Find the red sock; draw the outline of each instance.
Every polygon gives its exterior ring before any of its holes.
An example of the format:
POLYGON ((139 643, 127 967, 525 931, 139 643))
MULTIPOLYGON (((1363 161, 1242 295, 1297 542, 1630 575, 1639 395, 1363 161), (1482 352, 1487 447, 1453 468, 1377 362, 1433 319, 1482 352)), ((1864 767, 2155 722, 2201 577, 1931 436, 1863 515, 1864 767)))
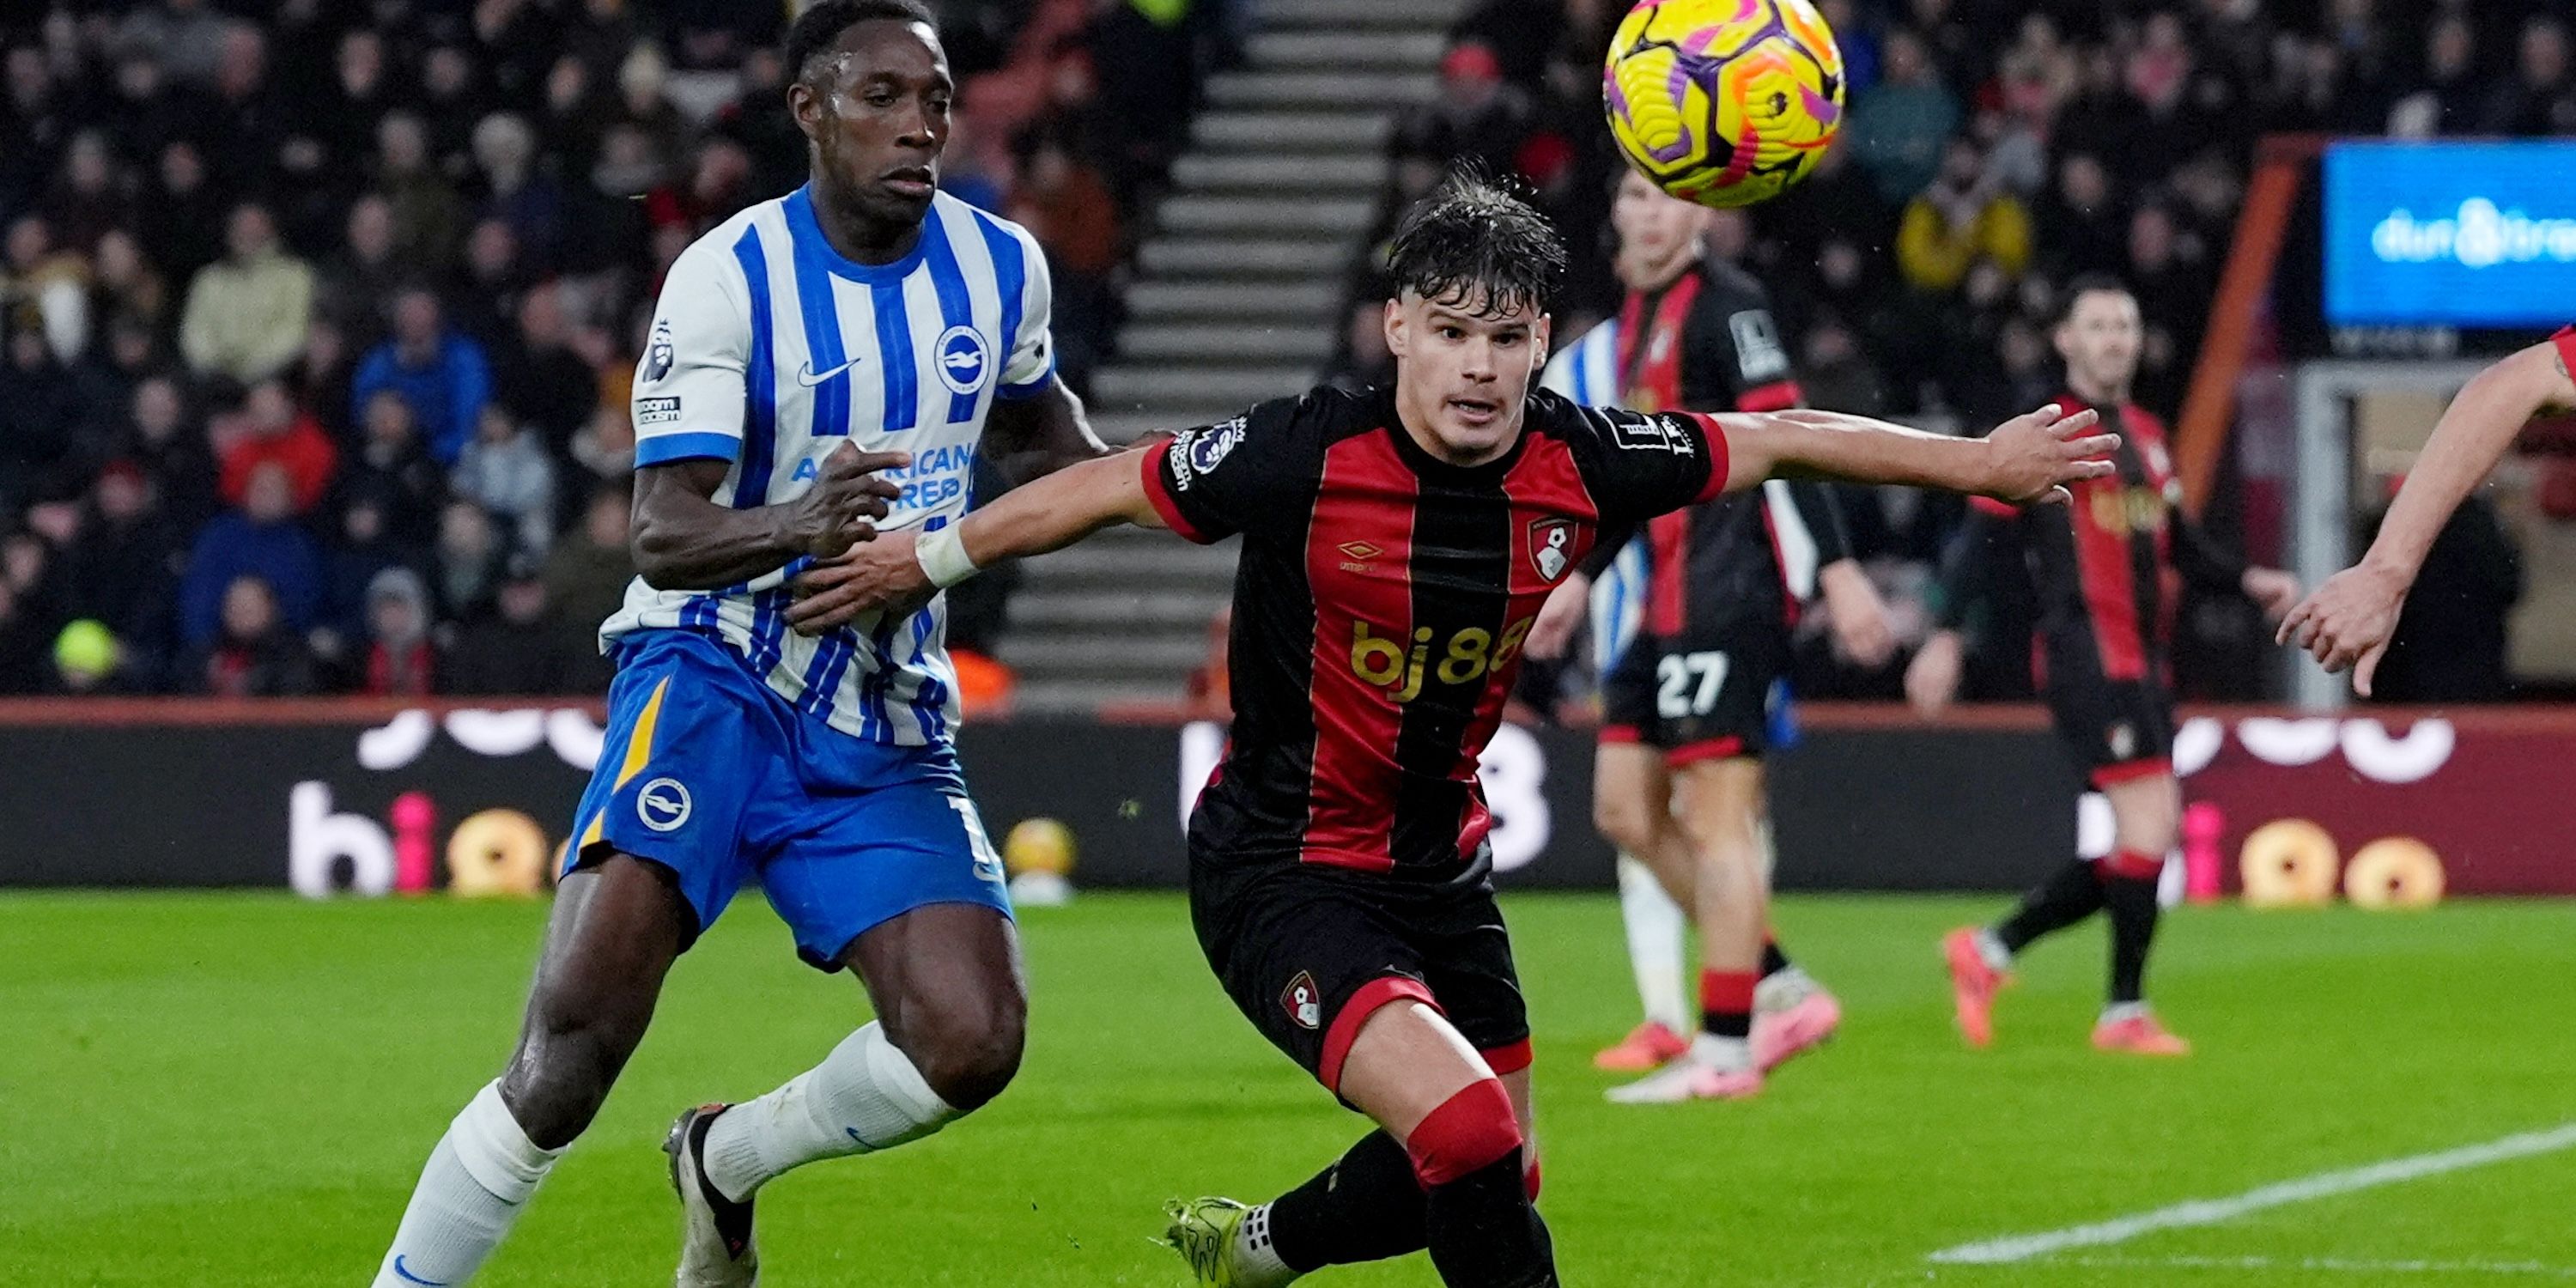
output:
POLYGON ((1759 975, 1753 971, 1727 971, 1704 969, 1701 976, 1701 995, 1704 1031, 1715 1036, 1740 1039, 1749 1036, 1754 989, 1759 975))
POLYGON ((2150 880, 2160 878, 2164 865, 2164 857, 2130 849, 2119 849, 2097 862, 2097 872, 2104 879, 2150 880))

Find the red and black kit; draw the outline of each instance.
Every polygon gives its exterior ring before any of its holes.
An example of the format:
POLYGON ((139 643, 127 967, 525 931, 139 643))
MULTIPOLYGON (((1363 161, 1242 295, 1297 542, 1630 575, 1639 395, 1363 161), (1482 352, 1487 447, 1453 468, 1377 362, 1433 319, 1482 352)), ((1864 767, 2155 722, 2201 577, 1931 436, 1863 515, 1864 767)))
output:
MULTIPOLYGON (((1762 753, 1766 746, 1769 696, 1791 662, 1791 629, 1821 567, 1849 557, 1849 540, 1831 493, 1817 484, 1774 481, 1760 491, 1725 496, 1653 519, 1646 527, 1650 574, 1638 635, 1603 679, 1604 742, 1640 742, 1663 749, 1674 762, 1762 753)), ((1802 398, 1761 283, 1734 265, 1706 261, 1658 292, 1630 292, 1619 319, 1617 365, 1625 404, 1638 410, 1771 411, 1797 406, 1802 398)))
MULTIPOLYGON (((2072 505, 2021 508, 1977 498, 1968 525, 1950 551, 1941 581, 1940 624, 1955 629, 1968 619, 2005 552, 2018 548, 2037 592, 2038 624, 2033 650, 2035 678, 2052 711, 2058 731, 2097 786, 2169 771, 2175 716, 2169 648, 2183 583, 2233 591, 2240 587, 2246 565, 2218 548, 2179 511, 2181 490, 2161 423, 2134 405, 2098 408, 2103 429, 2120 435, 2115 474, 2072 484, 2072 505)), ((2057 401, 2070 415, 2089 405, 2070 394, 2057 401)))
POLYGON ((1489 814, 1475 774, 1521 662, 1521 644, 1547 596, 1590 551, 1598 535, 1713 496, 1726 482, 1725 441, 1709 418, 1581 408, 1548 392, 1531 395, 1521 436, 1501 459, 1464 468, 1434 458, 1401 428, 1390 391, 1324 391, 1262 404, 1232 420, 1184 432, 1141 453, 1145 490, 1169 527, 1196 542, 1242 533, 1230 651, 1235 717, 1226 754, 1191 815, 1192 914, 1203 946, 1231 996, 1263 1032, 1331 1088, 1360 1018, 1382 1002, 1410 995, 1442 1008, 1462 1033, 1501 1064, 1526 1060, 1527 1025, 1501 919, 1490 894, 1489 814))

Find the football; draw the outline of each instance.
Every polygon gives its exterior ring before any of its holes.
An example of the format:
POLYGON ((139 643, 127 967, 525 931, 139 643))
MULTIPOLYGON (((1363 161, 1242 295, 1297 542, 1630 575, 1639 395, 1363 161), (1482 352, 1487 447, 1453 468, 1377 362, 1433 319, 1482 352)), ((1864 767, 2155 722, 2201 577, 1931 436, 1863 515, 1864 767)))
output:
POLYGON ((1776 196, 1812 170, 1841 127, 1845 90, 1841 57, 1829 27, 1808 0, 1647 0, 1630 11, 1614 34, 1603 68, 1605 108, 1610 130, 1631 164, 1674 196, 1717 208, 1751 205, 1776 196))

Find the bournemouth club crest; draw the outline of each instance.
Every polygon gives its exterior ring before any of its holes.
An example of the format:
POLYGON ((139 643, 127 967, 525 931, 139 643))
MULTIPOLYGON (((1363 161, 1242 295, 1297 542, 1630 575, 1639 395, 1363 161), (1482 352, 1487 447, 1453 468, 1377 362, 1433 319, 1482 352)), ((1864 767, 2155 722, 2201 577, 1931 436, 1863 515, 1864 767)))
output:
POLYGON ((1281 1003, 1294 1023, 1308 1030, 1320 1029, 1321 1017, 1321 995, 1310 973, 1301 971, 1289 982, 1281 997, 1281 1003))
POLYGON ((1574 563, 1574 526, 1571 520, 1564 518, 1549 518, 1535 521, 1529 527, 1530 553, 1531 561, 1543 580, 1552 583, 1560 580, 1574 563))

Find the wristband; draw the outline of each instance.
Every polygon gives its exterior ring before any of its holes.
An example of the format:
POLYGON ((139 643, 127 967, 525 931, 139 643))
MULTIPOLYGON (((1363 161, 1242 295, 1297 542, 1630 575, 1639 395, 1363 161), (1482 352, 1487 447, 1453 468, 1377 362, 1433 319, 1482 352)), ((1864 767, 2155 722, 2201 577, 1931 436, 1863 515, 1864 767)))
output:
POLYGON ((921 534, 916 541, 916 558, 924 574, 933 585, 944 590, 974 576, 979 570, 962 546, 961 524, 952 524, 921 534))

